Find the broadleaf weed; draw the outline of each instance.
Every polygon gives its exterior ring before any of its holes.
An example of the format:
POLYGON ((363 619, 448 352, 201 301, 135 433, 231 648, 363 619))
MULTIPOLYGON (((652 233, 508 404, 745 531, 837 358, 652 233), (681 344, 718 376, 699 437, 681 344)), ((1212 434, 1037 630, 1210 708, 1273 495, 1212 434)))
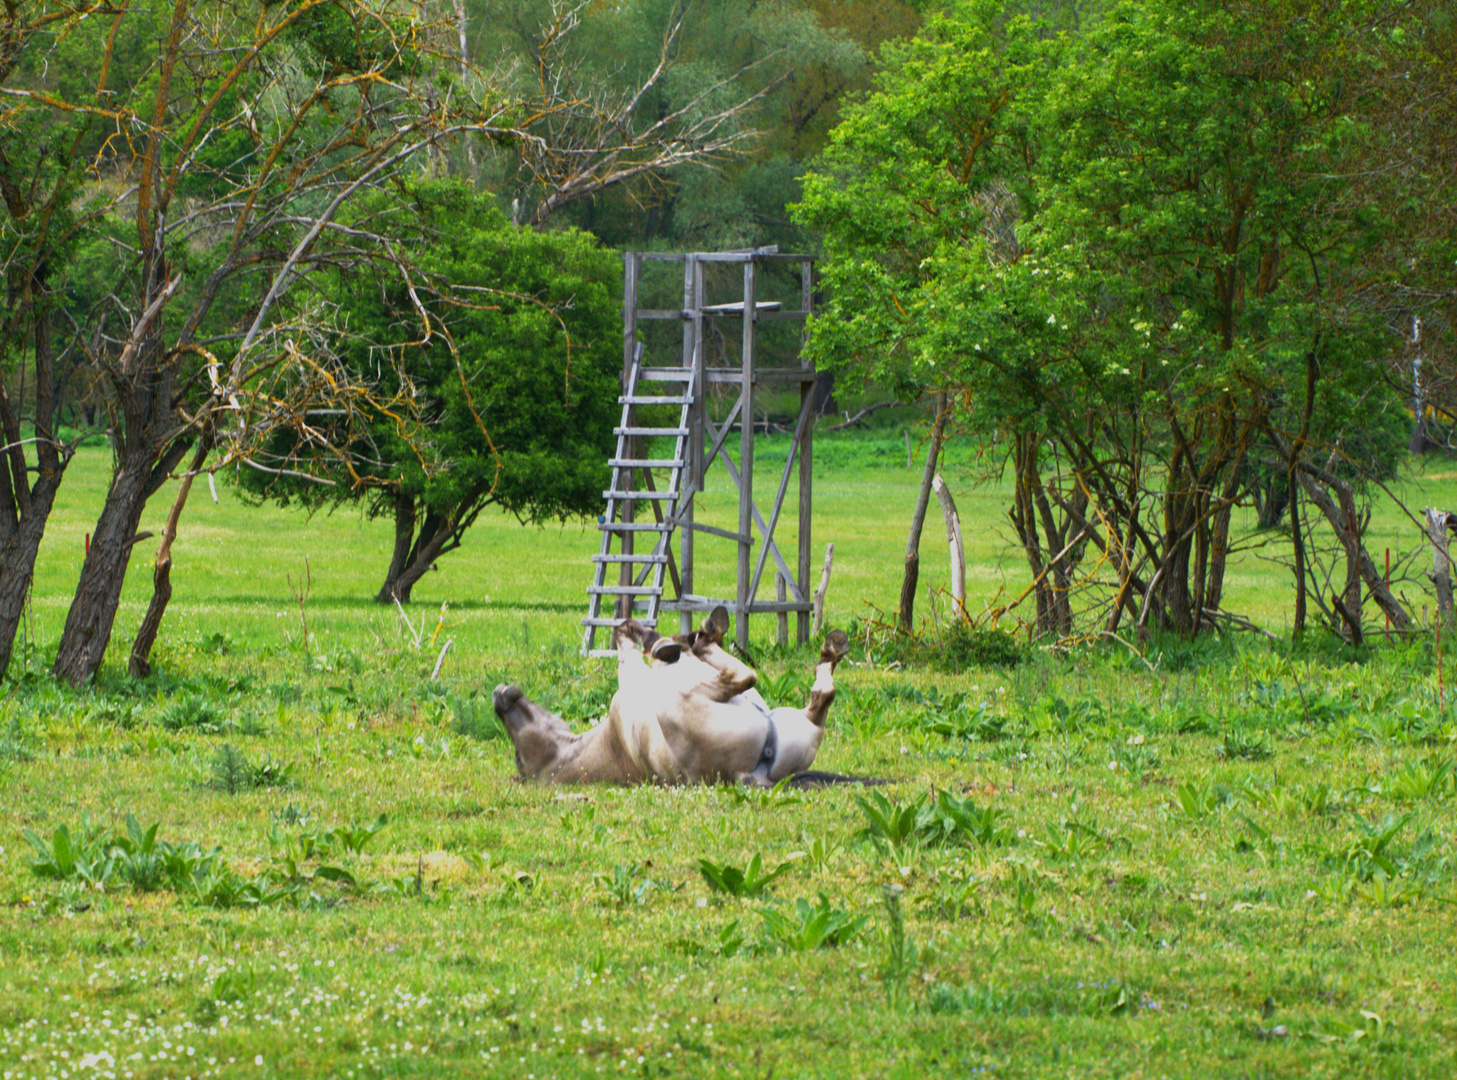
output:
POLYGON ((762 907, 758 913, 762 920, 766 943, 789 952, 804 952, 843 945, 858 935, 870 917, 865 914, 856 916, 830 904, 828 899, 822 892, 814 905, 802 898, 797 900, 792 913, 772 907, 762 907))
POLYGON ((750 860, 746 867, 742 869, 727 863, 717 864, 705 858, 700 858, 699 865, 700 872, 712 891, 737 898, 762 896, 772 882, 792 869, 793 861, 783 861, 771 870, 765 871, 761 854, 756 853, 750 860))

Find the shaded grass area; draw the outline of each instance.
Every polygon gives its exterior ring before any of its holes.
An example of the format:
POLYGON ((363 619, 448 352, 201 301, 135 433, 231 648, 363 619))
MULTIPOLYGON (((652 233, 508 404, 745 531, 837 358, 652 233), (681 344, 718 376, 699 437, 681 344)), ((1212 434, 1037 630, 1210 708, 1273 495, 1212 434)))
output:
MULTIPOLYGON (((318 640, 377 641, 392 647, 404 633, 397 612, 371 602, 384 578, 394 537, 390 521, 367 521, 353 511, 314 515, 243 504, 225 478, 217 483, 218 503, 214 505, 204 484, 194 487, 174 550, 174 598, 158 646, 158 660, 221 631, 242 649, 286 645, 306 630, 318 640)), ((556 642, 575 649, 599 536, 594 523, 571 522, 524 528, 508 515, 488 512, 466 536, 463 548, 444 557, 414 590, 414 616, 424 613, 432 629, 441 603, 450 604, 447 633, 461 650, 556 642)), ((826 542, 836 543, 836 558, 827 616, 833 626, 865 616, 867 600, 881 607, 894 603, 898 585, 885 568, 900 566, 920 469, 905 469, 903 440, 898 432, 882 437, 835 436, 817 439, 812 582, 817 582, 826 542)), ((84 555, 86 539, 105 497, 110 455, 91 446, 72 462, 38 560, 29 632, 33 667, 43 666, 58 640, 84 555)), ((973 581, 1019 580, 1024 568, 1019 549, 1000 520, 1003 493, 993 487, 974 493, 962 495, 963 514, 993 524, 972 541, 973 581)), ((112 644, 113 656, 122 657, 151 596, 150 565, 156 538, 137 543, 112 644)), ((736 572, 732 544, 701 537, 697 549, 697 583, 707 595, 732 596, 736 572)), ((708 488, 698 499, 700 521, 736 528, 736 497, 724 473, 710 473, 708 488)), ((761 439, 757 485, 766 512, 782 469, 788 438, 761 439)), ((945 588, 950 573, 928 529, 923 587, 945 588)), ((792 492, 776 533, 788 561, 795 561, 798 519, 792 492)), ((140 528, 159 534, 170 505, 170 484, 149 503, 140 528)), ((773 639, 772 617, 754 623, 756 641, 773 639)), ((763 595, 773 595, 773 577, 764 578, 763 595)), ((957 449, 952 462, 966 460, 970 449, 957 449)))
MULTIPOLYGON (((575 526, 524 531, 507 519, 487 520, 423 582, 407 618, 368 603, 387 559, 388 529, 342 515, 312 518, 195 497, 177 546, 176 593, 151 680, 131 684, 111 664, 85 693, 54 686, 43 674, 104 484, 104 458, 79 459, 41 561, 28 644, 0 698, 0 1072, 18 1076, 1128 1076, 1445 1076, 1457 1071, 1457 954, 1452 950, 1455 717, 1430 641, 1353 653, 1313 634, 1299 647, 1247 638, 1152 641, 1145 662, 1126 651, 1033 652, 1004 667, 969 651, 922 666, 862 635, 845 666, 818 767, 888 780, 876 789, 546 789, 520 785, 488 692, 510 680, 581 726, 606 710, 613 672, 578 660, 576 624, 596 532, 575 526), (429 676, 444 640, 456 641, 437 682, 429 676)), ((897 431, 878 437, 891 464, 825 449, 815 495, 817 538, 838 546, 829 623, 845 626, 893 603, 915 477, 897 431)), ((975 598, 1025 577, 994 487, 961 493, 975 598)), ((754 628, 764 691, 772 703, 799 703, 809 688, 810 653, 772 646, 768 619, 754 628)), ((1255 560, 1237 564, 1239 609, 1278 629, 1284 571, 1255 560)), ((145 543, 128 584, 114 657, 146 604, 145 543)), ((923 581, 943 585, 945 570, 929 530, 923 581)), ((1412 481, 1421 499, 1446 506, 1446 478, 1412 481)), ((958 458, 947 475, 963 486, 972 464, 958 458)), ((1376 523, 1400 541, 1402 523, 1387 515, 1376 523)))
MULTIPOLYGON (((314 515, 242 504, 224 478, 214 505, 204 484, 194 489, 174 551, 174 600, 159 642, 159 661, 222 632, 243 649, 288 645, 308 631, 318 640, 391 647, 407 636, 396 612, 371 602, 384 578, 393 539, 391 524, 347 512, 314 515)), ((453 611, 443 631, 463 650, 534 644, 576 648, 598 536, 595 526, 576 522, 524 528, 508 515, 487 513, 467 535, 463 548, 441 559, 415 589, 414 615, 433 626, 442 602, 453 611)), ((827 610, 828 624, 848 627, 896 608, 907 528, 923 459, 906 468, 902 431, 878 429, 816 438, 811 587, 817 582, 825 544, 833 540, 837 551, 827 610)), ((1025 560, 1006 516, 1011 488, 1001 480, 982 481, 997 457, 963 440, 950 443, 942 468, 956 495, 966 537, 968 604, 973 610, 1018 596, 1029 580, 1025 560)), ((84 554, 86 536, 105 497, 110 457, 101 447, 87 447, 71 465, 42 547, 26 634, 33 669, 44 666, 58 639, 84 554)), ((1258 532, 1252 508, 1237 508, 1232 525, 1234 541, 1222 606, 1280 634, 1287 630, 1294 586, 1284 560, 1289 538, 1278 530, 1258 532)), ((1428 590, 1420 531, 1389 501, 1380 502, 1368 534, 1368 546, 1379 563, 1390 551, 1401 590, 1418 610, 1428 590)), ((154 537, 137 544, 113 640, 113 656, 123 656, 150 597, 154 537)), ((1457 473, 1436 462, 1414 468, 1396 488, 1411 507, 1457 505, 1457 473)), ((933 507, 923 539, 918 616, 934 634, 928 593, 949 586, 942 522, 933 507)), ((732 595, 735 571, 733 545, 705 537, 697 543, 697 589, 708 595, 732 595)), ((736 528, 735 494, 723 474, 710 473, 707 491, 698 497, 699 521, 736 528)), ((756 450, 761 504, 771 497, 787 454, 787 437, 769 435, 756 450)), ((780 547, 793 563, 798 518, 792 492, 777 530, 780 547)), ((170 485, 151 501, 141 528, 159 533, 170 504, 170 485)), ((755 642, 773 641, 773 618, 754 619, 755 642)), ((760 592, 773 594, 772 575, 767 571, 760 592)))

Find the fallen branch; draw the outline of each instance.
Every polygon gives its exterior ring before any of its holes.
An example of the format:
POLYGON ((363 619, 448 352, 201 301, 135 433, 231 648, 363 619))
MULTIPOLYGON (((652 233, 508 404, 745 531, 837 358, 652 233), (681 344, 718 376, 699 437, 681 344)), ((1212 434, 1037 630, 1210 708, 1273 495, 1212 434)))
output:
POLYGON ((413 640, 413 643, 416 650, 420 648, 422 633, 423 635, 423 616, 420 630, 417 632, 403 608, 398 596, 392 595, 392 599, 413 640))
POLYGON ((1137 648, 1114 632, 1106 630, 1101 632, 1101 636, 1111 639, 1123 645, 1146 666, 1151 673, 1157 671, 1157 664, 1150 663, 1143 654, 1139 652, 1137 648))
POLYGON ((1214 609, 1204 608, 1203 615, 1213 620, 1224 619, 1232 626, 1245 630, 1261 634, 1273 641, 1279 640, 1274 634, 1267 630, 1254 624, 1248 619, 1226 612, 1214 609))
POLYGON ((447 639, 439 654, 431 676, 431 681, 435 681, 439 674, 447 653, 453 644, 453 639, 447 639))

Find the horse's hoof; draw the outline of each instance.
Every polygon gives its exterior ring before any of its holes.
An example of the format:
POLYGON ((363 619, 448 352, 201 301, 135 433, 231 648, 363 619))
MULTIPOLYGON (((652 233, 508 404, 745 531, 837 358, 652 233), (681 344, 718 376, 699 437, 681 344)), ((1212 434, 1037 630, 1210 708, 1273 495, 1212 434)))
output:
POLYGON ((501 715, 512 708, 524 697, 524 693, 518 685, 498 685, 493 692, 493 705, 496 712, 501 715))
POLYGON ((836 629, 829 632, 826 637, 821 652, 821 662, 837 663, 849 652, 849 637, 843 630, 836 629))
POLYGON ((640 623, 633 619, 626 619, 617 625, 613 630, 614 642, 619 644, 626 639, 643 645, 645 636, 649 632, 640 623))

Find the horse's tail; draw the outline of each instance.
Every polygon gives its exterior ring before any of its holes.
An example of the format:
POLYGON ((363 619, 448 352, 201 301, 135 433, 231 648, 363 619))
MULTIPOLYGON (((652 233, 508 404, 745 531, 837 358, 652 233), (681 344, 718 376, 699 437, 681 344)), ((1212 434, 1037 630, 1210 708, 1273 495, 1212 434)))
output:
POLYGON ((885 779, 860 776, 845 775, 813 770, 806 770, 792 775, 790 783, 794 787, 816 787, 846 784, 857 784, 865 786, 876 786, 890 782, 885 779))

